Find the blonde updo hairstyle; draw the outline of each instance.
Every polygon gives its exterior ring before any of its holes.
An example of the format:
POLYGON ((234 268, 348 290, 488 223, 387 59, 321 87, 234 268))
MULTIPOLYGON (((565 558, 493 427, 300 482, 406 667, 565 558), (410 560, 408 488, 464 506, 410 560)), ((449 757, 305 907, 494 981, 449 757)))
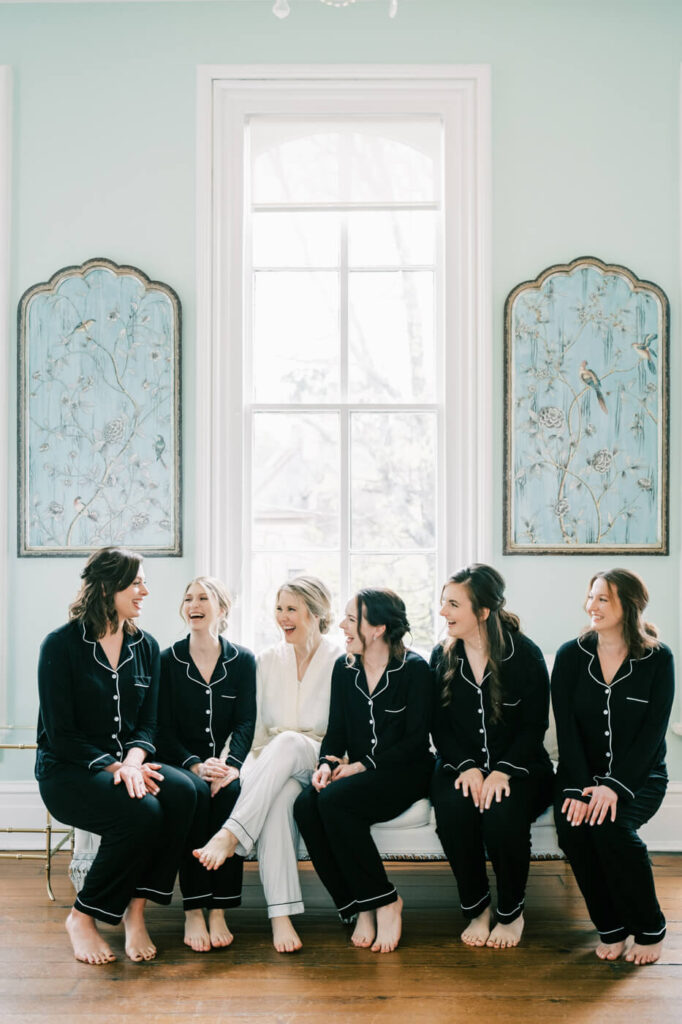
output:
POLYGON ((277 592, 276 600, 280 601, 280 596, 283 591, 288 591, 301 599, 312 617, 318 620, 320 634, 325 634, 329 631, 332 621, 332 600, 330 592, 324 583, 317 577, 310 575, 300 575, 282 583, 277 592))
POLYGON ((185 597, 190 587, 195 584, 200 585, 208 595, 214 598, 218 605, 220 614, 217 623, 217 635, 222 634, 227 628, 229 615, 233 602, 224 584, 217 578, 210 576, 199 576, 189 581, 186 586, 179 610, 182 620, 186 621, 183 613, 185 597))

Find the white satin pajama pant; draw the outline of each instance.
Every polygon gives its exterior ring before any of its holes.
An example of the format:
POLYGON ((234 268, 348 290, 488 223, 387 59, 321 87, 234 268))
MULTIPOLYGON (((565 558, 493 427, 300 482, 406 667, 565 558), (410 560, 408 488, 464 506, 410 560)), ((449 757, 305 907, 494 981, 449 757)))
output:
POLYGON ((238 839, 237 854, 247 857, 256 849, 260 874, 270 917, 289 916, 302 913, 304 909, 297 867, 299 831, 293 815, 293 804, 303 788, 309 784, 318 759, 319 744, 303 734, 293 731, 286 731, 274 737, 256 758, 250 753, 241 771, 241 793, 225 825, 238 839))

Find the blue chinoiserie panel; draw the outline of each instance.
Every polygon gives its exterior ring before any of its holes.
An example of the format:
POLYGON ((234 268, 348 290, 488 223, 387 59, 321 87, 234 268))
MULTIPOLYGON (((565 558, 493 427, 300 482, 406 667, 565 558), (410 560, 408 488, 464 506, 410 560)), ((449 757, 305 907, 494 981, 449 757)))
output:
POLYGON ((628 270, 585 257, 568 265, 551 267, 535 280, 516 287, 507 300, 505 321, 506 367, 506 464, 505 553, 559 553, 601 551, 667 553, 668 481, 668 302, 657 286, 639 280, 628 270))
POLYGON ((180 309, 177 297, 170 287, 149 280, 141 271, 99 259, 61 271, 48 282, 26 291, 19 308, 19 469, 19 553, 23 555, 79 554, 104 545, 123 544, 151 554, 180 554, 180 416, 180 309))

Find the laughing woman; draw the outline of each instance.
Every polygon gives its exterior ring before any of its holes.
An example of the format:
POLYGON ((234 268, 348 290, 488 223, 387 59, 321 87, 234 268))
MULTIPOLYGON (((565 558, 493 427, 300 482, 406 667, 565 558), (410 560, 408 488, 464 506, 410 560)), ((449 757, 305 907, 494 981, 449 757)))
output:
POLYGON ((404 602, 390 590, 364 589, 349 601, 341 626, 346 636, 348 656, 337 659, 333 672, 329 726, 321 747, 319 764, 310 785, 296 801, 294 812, 316 870, 345 922, 358 915, 352 939, 355 946, 372 948, 373 952, 391 952, 397 947, 401 933, 402 900, 388 878, 370 832, 370 825, 395 818, 427 794, 432 767, 428 738, 432 689, 430 671, 424 659, 404 647, 403 639, 409 628, 404 602))
POLYGON ((185 918, 185 943, 198 953, 230 945, 233 937, 225 921, 225 909, 241 904, 243 858, 232 858, 217 871, 209 873, 193 855, 192 850, 206 842, 229 815, 240 793, 240 772, 252 743, 256 718, 255 661, 252 652, 223 638, 232 602, 223 584, 213 577, 201 576, 188 583, 179 612, 189 627, 189 635, 161 654, 160 733, 159 744, 164 760, 183 769, 196 788, 197 807, 179 871, 185 918), (203 914, 208 912, 208 928, 203 914))
POLYGON ((558 790, 555 817, 559 842, 569 861, 601 940, 595 952, 600 959, 614 960, 623 954, 628 935, 635 938, 624 959, 639 965, 658 961, 665 934, 665 920, 658 903, 647 848, 636 832, 660 808, 667 785, 665 736, 674 696, 674 670, 671 650, 659 641, 656 628, 642 619, 649 595, 641 578, 626 569, 614 569, 592 577, 586 607, 591 622, 588 630, 559 649, 552 674, 552 693, 559 749, 558 790))
POLYGON ((83 586, 70 609, 70 622, 48 635, 41 647, 38 670, 40 705, 38 724, 36 774, 42 799, 51 814, 61 822, 102 836, 99 850, 65 924, 77 959, 95 965, 115 960, 111 948, 97 930, 95 920, 116 924, 124 920, 126 953, 134 961, 153 959, 157 952, 146 930, 143 914, 146 898, 165 905, 171 903, 173 886, 195 804, 194 787, 180 770, 146 760, 154 756, 159 670, 158 643, 135 624, 147 591, 141 556, 124 548, 104 548, 91 555, 82 573, 83 586))
POLYGON ((298 870, 298 829, 293 817, 293 805, 303 786, 308 784, 317 761, 320 742, 327 726, 332 667, 341 650, 326 636, 331 622, 331 597, 326 586, 318 578, 305 575, 286 581, 277 594, 275 617, 285 639, 257 656, 258 717, 254 745, 243 769, 241 795, 224 824, 207 843, 193 853, 208 870, 215 870, 235 855, 248 856, 255 848, 276 950, 281 953, 293 953, 302 946, 290 917, 304 912, 298 870))
POLYGON ((512 947, 519 943, 524 925, 523 912, 525 888, 529 868, 531 823, 551 802, 553 776, 551 762, 543 744, 549 712, 549 678, 540 648, 520 632, 518 618, 504 609, 504 580, 493 567, 476 563, 451 576, 443 589, 440 613, 447 622, 447 638, 434 649, 431 661, 438 683, 439 695, 434 716, 433 737, 438 759, 431 790, 439 836, 457 882, 462 912, 469 923, 460 937, 469 946, 512 947), (486 849, 497 880, 497 905, 494 921, 490 911, 491 898, 486 869, 486 849))

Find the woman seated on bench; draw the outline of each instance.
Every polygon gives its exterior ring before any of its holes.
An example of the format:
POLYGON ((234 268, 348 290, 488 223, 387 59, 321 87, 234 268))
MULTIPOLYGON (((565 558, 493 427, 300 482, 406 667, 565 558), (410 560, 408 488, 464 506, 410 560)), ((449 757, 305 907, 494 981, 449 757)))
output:
POLYGON ((352 940, 357 947, 371 947, 374 952, 391 952, 397 947, 401 933, 402 900, 388 879, 370 832, 370 825, 395 818, 427 794, 433 764, 428 738, 432 699, 431 675, 424 659, 404 647, 403 639, 409 628, 404 602, 390 590, 364 589, 349 601, 341 626, 346 636, 347 656, 334 664, 329 726, 321 747, 319 764, 308 787, 295 802, 294 813, 314 865, 344 921, 358 917, 352 940))
POLYGON ((552 693, 559 749, 558 785, 555 818, 559 843, 567 856, 601 940, 595 952, 602 960, 615 960, 625 952, 628 936, 635 938, 624 959, 639 965, 652 963, 659 959, 665 933, 665 920, 658 903, 647 848, 636 831, 653 816, 662 803, 667 784, 665 736, 674 696, 674 668, 671 650, 659 641, 656 628, 642 619, 649 595, 641 578, 626 569, 614 569, 592 577, 586 605, 591 627, 559 649, 552 674, 552 693))
POLYGON ((431 791, 439 836, 457 882, 462 912, 469 922, 461 936, 466 945, 505 948, 518 945, 524 926, 523 912, 525 888, 529 868, 531 824, 551 803, 553 778, 551 761, 542 743, 548 725, 549 679, 541 649, 520 632, 518 618, 504 609, 504 580, 493 567, 476 563, 452 575, 443 588, 440 613, 447 622, 447 638, 435 647, 431 659, 438 685, 432 737, 438 753, 431 791), (486 867, 486 849, 497 881, 497 907, 493 919, 486 867))
POLYGON ((66 922, 76 959, 96 965, 115 960, 111 947, 97 931, 95 920, 112 924, 125 923, 125 951, 133 961, 151 960, 157 951, 147 932, 143 915, 146 898, 168 906, 196 800, 194 786, 182 771, 147 760, 154 757, 159 673, 159 650, 156 641, 134 624, 148 591, 140 555, 125 548, 101 548, 90 557, 82 573, 83 585, 70 610, 70 622, 49 634, 41 646, 38 669, 40 705, 38 724, 36 774, 43 803, 58 821, 102 836, 100 847, 66 922))
POLYGON ((298 831, 292 812, 294 801, 311 777, 317 761, 320 742, 327 726, 332 667, 341 650, 326 636, 331 622, 331 597, 326 586, 314 576, 299 576, 283 584, 277 595, 275 617, 285 639, 257 656, 257 687, 258 713, 254 745, 241 773, 241 795, 221 829, 195 855, 206 869, 216 869, 235 853, 247 857, 255 848, 276 950, 285 954, 301 948, 301 941, 289 918, 304 911, 298 871, 298 831))
POLYGON ((161 653, 161 673, 159 750, 164 760, 182 769, 196 788, 197 806, 180 867, 180 884, 185 914, 185 943, 198 953, 230 945, 234 938, 225 921, 225 910, 241 903, 243 859, 237 856, 211 875, 192 854, 194 849, 205 842, 228 817, 240 793, 240 772, 252 744, 256 718, 256 667, 252 652, 231 642, 221 635, 226 630, 231 600, 223 584, 217 578, 201 576, 187 584, 179 612, 189 627, 189 635, 161 653), (208 929, 203 912, 208 910, 208 929))

